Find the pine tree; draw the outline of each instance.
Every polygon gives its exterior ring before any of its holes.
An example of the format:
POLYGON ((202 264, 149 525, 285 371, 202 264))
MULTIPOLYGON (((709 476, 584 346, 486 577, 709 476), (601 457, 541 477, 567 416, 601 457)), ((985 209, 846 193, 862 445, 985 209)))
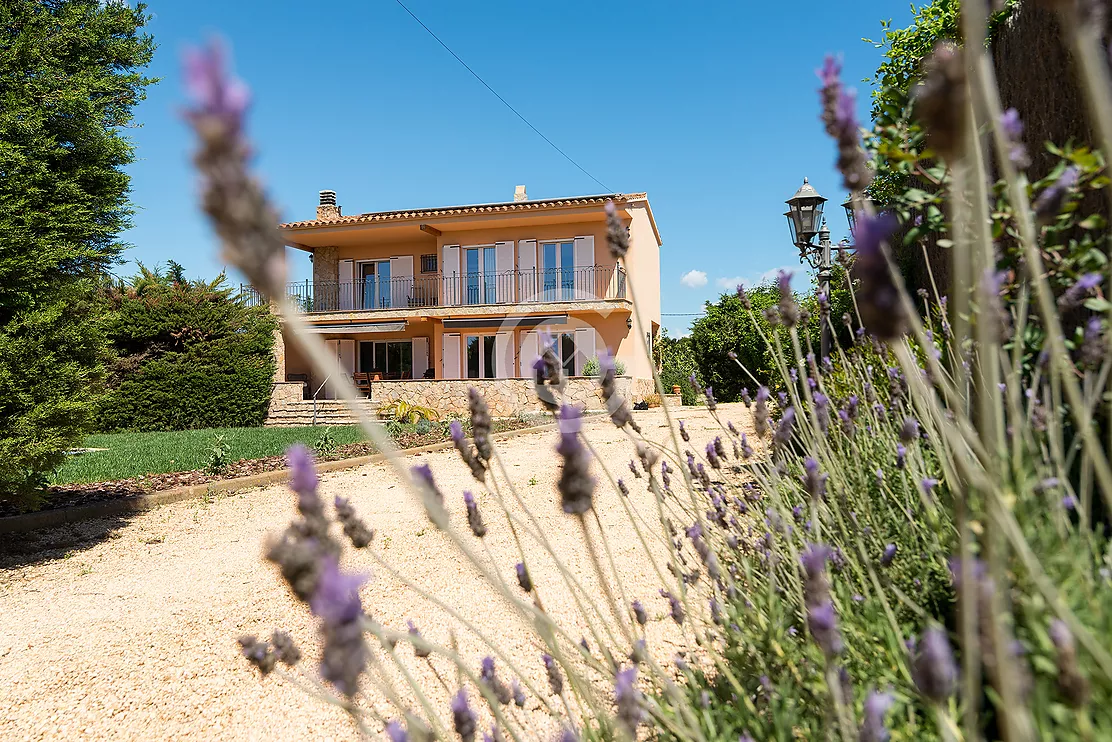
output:
POLYGON ((151 37, 140 32, 149 20, 144 6, 94 0, 5 0, 0 3, 0 495, 32 507, 43 478, 88 431, 103 370, 104 341, 95 291, 126 246, 118 238, 130 220, 129 180, 122 168, 133 160, 134 147, 120 131, 132 122, 132 111, 153 79, 141 75, 155 48, 151 37))

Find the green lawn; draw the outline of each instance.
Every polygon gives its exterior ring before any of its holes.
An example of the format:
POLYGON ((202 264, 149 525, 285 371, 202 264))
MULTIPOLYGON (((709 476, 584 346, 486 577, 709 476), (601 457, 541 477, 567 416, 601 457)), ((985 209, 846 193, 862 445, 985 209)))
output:
MULTIPOLYGON (((325 426, 289 428, 237 428, 160 432, 95 434, 83 440, 83 447, 109 449, 72 456, 61 466, 52 479, 53 484, 111 481, 143 475, 196 470, 207 467, 218 434, 223 435, 230 450, 229 461, 260 458, 282 454, 291 443, 300 442, 310 446, 319 439, 325 426)), ((361 441, 365 439, 357 426, 332 426, 329 431, 338 446, 361 441)))

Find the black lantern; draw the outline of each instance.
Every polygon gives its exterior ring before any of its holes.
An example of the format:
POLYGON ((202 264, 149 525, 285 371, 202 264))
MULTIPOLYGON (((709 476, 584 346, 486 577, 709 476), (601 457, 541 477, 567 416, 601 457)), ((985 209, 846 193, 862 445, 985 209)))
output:
POLYGON ((875 210, 876 204, 869 198, 862 196, 855 200, 852 193, 842 205, 846 213, 847 222, 850 230, 850 234, 854 235, 856 224, 856 212, 863 210, 870 204, 875 210))
POLYGON ((793 244, 798 246, 809 244, 814 237, 820 230, 825 199, 809 184, 808 179, 804 178, 803 184, 791 199, 787 200, 789 210, 785 213, 791 233, 793 244))

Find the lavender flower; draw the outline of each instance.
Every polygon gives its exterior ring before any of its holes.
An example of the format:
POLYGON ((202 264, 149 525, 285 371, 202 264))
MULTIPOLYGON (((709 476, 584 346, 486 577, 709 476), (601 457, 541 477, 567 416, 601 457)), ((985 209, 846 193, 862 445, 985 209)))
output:
POLYGON ((524 708, 526 701, 526 695, 524 690, 520 683, 516 678, 511 681, 511 688, 514 704, 519 708, 524 708))
POLYGON ((828 478, 828 474, 819 472, 819 464, 813 457, 807 457, 804 462, 805 473, 801 478, 805 489, 808 493, 812 500, 816 501, 825 497, 826 487, 826 482, 828 478))
POLYGON ((1103 325, 1100 316, 1093 316, 1087 322, 1084 329, 1083 338, 1079 351, 1080 365, 1094 369, 1098 369, 1106 357, 1106 345, 1103 334, 1103 325))
MULTIPOLYGON (((409 635, 419 641, 423 639, 422 635, 415 624, 412 620, 408 620, 407 623, 409 635)), ((414 655, 419 658, 424 658, 431 655, 431 649, 421 646, 414 642, 414 655)))
POLYGON ((900 298, 899 290, 893 281, 889 268, 887 250, 884 243, 896 227, 896 218, 888 212, 873 217, 864 212, 857 212, 855 219, 856 259, 854 265, 854 273, 859 282, 857 294, 862 325, 876 337, 882 340, 896 339, 905 332, 907 321, 900 298))
POLYGON ((1043 225, 1051 223, 1058 215, 1062 208, 1070 191, 1077 186, 1080 175, 1079 167, 1071 165, 1061 174, 1056 182, 1044 189, 1036 199, 1033 206, 1038 222, 1043 225))
POLYGON ((822 118, 828 134, 836 141, 838 148, 837 166, 843 177, 843 185, 848 191, 861 192, 871 181, 872 175, 867 165, 859 140, 860 127, 856 119, 855 108, 855 91, 845 90, 840 80, 841 64, 832 56, 827 56, 823 66, 817 73, 822 83, 820 94, 822 105, 822 118))
POLYGON ((622 223, 617 214, 617 209, 612 200, 608 199, 605 205, 605 209, 607 225, 607 243, 612 257, 616 260, 624 258, 629 248, 629 231, 622 223))
POLYGON ((1024 126, 1018 112, 1015 108, 1009 108, 1001 114, 999 119, 1002 129, 1009 144, 1008 157, 1016 168, 1023 169, 1030 166, 1031 162, 1022 139, 1024 126))
POLYGON ((354 509, 349 500, 337 495, 334 500, 334 507, 338 520, 342 525, 344 533, 356 549, 364 548, 370 544, 374 536, 374 530, 368 528, 364 522, 356 516, 354 509))
POLYGON ((914 418, 905 418, 902 424, 899 434, 900 441, 906 444, 913 442, 918 439, 920 434, 919 429, 919 424, 914 418))
POLYGON ((494 658, 488 655, 481 660, 481 667, 480 678, 501 704, 506 705, 510 703, 513 699, 513 694, 509 688, 497 677, 494 658))
POLYGON ((636 620, 639 625, 643 626, 647 624, 647 614, 643 606, 639 600, 635 599, 631 603, 631 609, 636 620))
POLYGON ((896 450, 897 456, 896 464, 897 468, 902 469, 906 466, 906 457, 907 451, 906 447, 901 444, 897 444, 896 450))
POLYGON ((560 407, 558 396, 562 394, 566 386, 562 365, 556 356, 551 344, 544 342, 542 354, 533 362, 534 378, 534 389, 541 404, 550 412, 556 412, 560 407))
POLYGON ((563 678, 558 666, 552 656, 543 653, 542 660, 546 670, 551 691, 555 695, 561 695, 563 692, 563 678))
POLYGON ((1089 695, 1089 684, 1078 665, 1075 643, 1071 632, 1063 621, 1056 619, 1050 625, 1049 636, 1057 651, 1058 685, 1060 691, 1071 707, 1076 708, 1084 707, 1089 695))
POLYGON ((612 358, 607 352, 603 352, 599 357, 601 373, 600 378, 600 384, 603 400, 606 405, 613 423, 617 428, 622 428, 628 425, 634 432, 640 433, 641 429, 633 419, 627 400, 617 392, 616 381, 616 368, 612 358))
POLYGON ((945 159, 952 161, 960 154, 966 110, 967 83, 961 50, 952 42, 943 41, 937 44, 932 54, 924 63, 924 75, 914 94, 916 110, 919 118, 925 125, 929 142, 934 150, 945 159))
POLYGON ((897 547, 893 542, 886 545, 880 561, 880 562, 883 567, 889 567, 893 561, 897 551, 897 547))
POLYGON ((294 666, 301 660, 301 653, 291 637, 287 632, 276 630, 272 634, 270 643, 278 660, 290 667, 294 666))
POLYGON ((957 677, 957 670, 950 645, 944 630, 937 627, 931 627, 925 632, 917 647, 911 642, 915 655, 912 662, 912 676, 918 690, 928 699, 936 703, 944 703, 953 693, 957 677))
POLYGON ((686 442, 690 442, 690 437, 684 425, 684 421, 680 420, 679 423, 679 431, 682 439, 686 442))
POLYGON ((821 392, 815 391, 813 396, 816 418, 820 429, 823 434, 828 434, 830 422, 829 398, 821 392))
POLYGON ((457 420, 453 420, 449 426, 450 435, 454 446, 460 454, 461 458, 471 471, 475 480, 484 483, 487 469, 486 463, 480 457, 476 455, 472 447, 465 437, 461 423, 457 420))
POLYGON ((408 742, 409 739, 406 731, 398 721, 389 721, 386 725, 384 730, 391 742, 408 742))
POLYGON ((798 324, 800 317, 799 306, 795 301, 791 286, 792 272, 781 270, 778 275, 778 283, 780 298, 778 307, 781 319, 785 327, 790 329, 798 324))
MULTIPOLYGON (((721 459, 726 459, 728 456, 721 437, 716 436, 713 442, 713 446, 716 453, 721 459)), ((732 428, 733 425, 727 424, 732 428)))
POLYGON ((243 133, 243 122, 249 100, 248 88, 226 70, 224 48, 214 43, 208 49, 187 51, 185 63, 186 84, 194 104, 185 115, 201 143, 193 160, 202 176, 202 204, 221 240, 225 259, 243 271, 252 284, 268 297, 281 297, 286 279, 285 247, 275 227, 278 222, 278 215, 268 202, 261 186, 246 168, 252 150, 243 133))
POLYGON ((712 412, 717 409, 716 401, 713 394, 713 390, 711 386, 707 386, 703 391, 705 397, 707 409, 712 412))
POLYGON ((478 457, 484 462, 488 462, 493 454, 492 444, 490 436, 492 423, 488 408, 480 392, 475 387, 468 387, 469 408, 472 425, 472 435, 478 457))
POLYGON ((304 515, 323 515, 323 506, 317 494, 319 478, 316 472, 314 458, 311 452, 303 444, 295 443, 287 451, 286 456, 290 471, 289 487, 298 495, 298 509, 304 515))
POLYGON ((620 477, 617 482, 617 487, 621 495, 625 497, 628 497, 630 493, 628 487, 620 477))
POLYGON ((448 511, 445 505, 445 499, 443 494, 439 489, 434 480, 431 468, 428 464, 418 464, 410 468, 413 484, 421 494, 428 518, 435 525, 442 530, 447 528, 448 520, 448 511))
POLYGON ((754 413, 755 432, 759 438, 763 438, 768 432, 770 428, 769 424, 770 418, 767 404, 770 394, 768 388, 762 385, 758 388, 754 413))
POLYGON ((789 443, 792 435, 795 416, 794 408, 789 406, 784 410, 774 435, 774 444, 778 446, 784 446, 789 443))
POLYGON ((844 646, 837 624, 837 616, 832 603, 828 601, 809 607, 807 615, 809 628, 816 643, 828 657, 834 657, 841 653, 844 646))
POLYGON ((748 311, 751 310, 751 303, 743 284, 738 284, 736 287, 736 294, 743 308, 748 311))
POLYGON ((581 422, 579 409, 570 405, 564 405, 560 408, 559 417, 560 440, 555 448, 563 459, 563 465, 557 488, 561 495, 563 512, 570 514, 582 514, 593 508, 593 494, 596 480, 589 473, 589 459, 585 448, 578 438, 581 422))
POLYGON ((670 609, 670 614, 675 623, 682 625, 685 618, 685 613, 682 604, 679 599, 666 589, 660 589, 660 595, 669 601, 670 609))
POLYGON ((453 718, 453 726, 463 742, 474 742, 477 726, 477 718, 470 707, 466 691, 462 687, 452 699, 450 706, 453 718))
POLYGON ((715 469, 721 469, 722 465, 715 447, 714 442, 709 442, 706 447, 706 458, 711 467, 715 469))
POLYGON ((531 593, 534 587, 532 582, 531 577, 525 564, 520 562, 515 565, 516 576, 519 586, 527 593, 531 593))
POLYGON ((749 409, 752 405, 752 399, 747 388, 743 388, 741 391, 741 397, 743 402, 749 409))
POLYGON ((617 719, 631 738, 636 738, 636 731, 644 717, 641 692, 636 688, 636 680, 637 668, 633 666, 618 671, 615 677, 615 702, 617 709, 617 719))
POLYGON ((1083 275, 1057 299, 1058 308, 1062 312, 1068 312, 1077 308, 1102 284, 1103 276, 1099 273, 1088 273, 1083 275))
POLYGON ((365 580, 365 576, 341 573, 335 560, 327 559, 323 567, 317 590, 310 601, 310 606, 314 615, 321 619, 320 631, 324 639, 320 670, 322 678, 329 682, 342 694, 350 699, 356 694, 359 676, 364 672, 370 654, 363 639, 363 611, 358 589, 365 580))
POLYGON ((266 641, 259 641, 255 635, 243 635, 238 640, 242 655, 264 676, 268 675, 276 666, 278 659, 277 655, 266 641))
POLYGON ((464 491, 463 496, 467 512, 467 518, 469 526, 473 534, 478 538, 484 537, 487 533, 487 529, 479 511, 473 494, 469 491, 464 491))
POLYGON ((885 717, 892 704, 893 698, 887 693, 881 693, 874 690, 869 693, 863 705, 863 719, 859 737, 860 742, 887 742, 890 736, 884 722, 885 717))
POLYGON ((754 454, 754 449, 748 444, 746 435, 742 432, 740 445, 741 449, 742 459, 750 459, 754 454))
POLYGON ((634 477, 638 479, 642 477, 640 470, 638 469, 634 460, 630 460, 629 464, 629 468, 634 477))

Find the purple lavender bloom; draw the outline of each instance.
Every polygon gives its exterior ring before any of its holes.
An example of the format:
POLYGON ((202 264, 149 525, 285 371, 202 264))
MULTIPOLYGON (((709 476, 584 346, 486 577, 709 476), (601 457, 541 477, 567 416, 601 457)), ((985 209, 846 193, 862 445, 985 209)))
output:
POLYGON ((736 287, 736 294, 744 309, 749 310, 751 309, 751 303, 743 284, 738 284, 736 287))
MULTIPOLYGON (((814 394, 814 402, 816 418, 820 429, 823 434, 827 434, 829 429, 830 419, 829 398, 821 392, 816 391, 814 394)), ((809 378, 810 382, 814 380, 809 378)))
POLYGON ((797 505, 792 508, 792 512, 793 518, 796 522, 802 522, 804 513, 802 506, 797 505))
POLYGON ((717 406, 715 398, 713 394, 713 390, 711 386, 707 386, 704 390, 704 394, 706 402, 707 408, 710 411, 715 411, 717 406))
POLYGON ((747 388, 743 388, 741 391, 741 397, 743 402, 747 408, 750 408, 752 404, 752 399, 747 388))
POLYGON ((628 487, 621 478, 618 478, 616 482, 619 491, 622 496, 628 497, 630 493, 628 487))
POLYGON ((505 705, 509 704, 513 699, 513 694, 509 688, 498 678, 496 671, 494 657, 487 656, 482 659, 481 664, 480 679, 494 695, 500 704, 505 705))
POLYGON ((310 607, 313 614, 327 623, 337 624, 350 622, 362 615, 362 607, 358 589, 366 580, 366 576, 359 574, 345 574, 340 571, 337 562, 327 557, 320 576, 316 592, 310 600, 310 607))
POLYGON ((685 428, 684 421, 680 420, 679 423, 679 429, 681 437, 685 442, 690 442, 690 436, 685 428))
POLYGON ((639 600, 635 599, 631 602, 631 608, 634 615, 635 619, 639 625, 643 626, 647 624, 647 614, 643 606, 639 600))
POLYGON ((1016 167, 1022 169, 1030 166, 1030 159, 1022 139, 1024 127, 1018 112, 1015 108, 1009 108, 1000 115, 1000 124, 1009 143, 1009 158, 1016 167))
POLYGON ((1066 290, 1058 300, 1058 308, 1064 312, 1078 308, 1082 303, 1103 282, 1103 276, 1098 272, 1083 274, 1070 288, 1066 290))
POLYGON ((478 719, 470 707, 466 691, 462 687, 452 699, 450 706, 453 718, 453 726, 463 742, 474 742, 478 719))
POLYGON ((707 444, 705 451, 707 460, 711 467, 715 469, 721 469, 722 467, 716 448, 713 442, 707 444))
POLYGON ((1094 369, 1098 369, 1104 360, 1106 347, 1103 334, 1103 324, 1099 316, 1093 316, 1086 323, 1083 335, 1083 340, 1079 352, 1079 364, 1094 369))
POLYGON ((792 436, 795 413, 794 408, 790 406, 784 409, 781 419, 774 435, 774 442, 776 445, 783 446, 788 444, 792 436))
POLYGON ((837 166, 843 177, 843 186, 850 191, 861 191, 871 182, 871 174, 860 146, 859 135, 860 128, 856 118, 855 91, 844 89, 840 79, 841 65, 834 57, 827 55, 823 66, 817 73, 822 83, 820 94, 822 105, 821 120, 825 123, 826 132, 835 140, 838 150, 837 166))
POLYGON ((927 496, 931 496, 934 487, 939 484, 939 480, 931 478, 924 478, 921 483, 922 488, 924 492, 927 496))
POLYGON ((642 706, 641 692, 636 688, 636 680, 637 670, 635 665, 618 671, 615 677, 615 704, 617 708, 616 716, 631 738, 636 738, 636 731, 645 716, 642 706))
POLYGON ((820 473, 818 463, 813 457, 807 457, 804 462, 805 473, 801 479, 805 489, 813 500, 817 500, 821 499, 825 496, 828 474, 820 473))
POLYGON ((384 731, 391 742, 408 742, 408 735, 406 731, 398 721, 391 721, 386 724, 384 731))
POLYGON ((615 260, 624 258, 629 248, 629 231, 623 224, 617 213, 617 209, 612 200, 608 199, 604 207, 607 223, 607 242, 611 255, 615 260))
POLYGON ((524 708, 526 701, 526 695, 524 690, 519 681, 516 678, 511 681, 511 690, 513 697, 513 701, 518 708, 524 708))
POLYGON ((685 613, 682 604, 679 599, 670 592, 664 589, 660 589, 660 595, 669 601, 670 609, 670 615, 677 624, 682 625, 685 618, 685 613))
POLYGON ((1067 625, 1059 619, 1055 619, 1051 622, 1048 633, 1051 640, 1057 651, 1058 687, 1070 707, 1077 708, 1084 706, 1089 696, 1089 682, 1078 665, 1075 640, 1067 625))
POLYGON ((921 693, 930 700, 937 703, 944 703, 953 693, 957 678, 957 669, 945 631, 937 627, 931 627, 925 632, 917 647, 913 642, 909 643, 915 651, 912 666, 912 674, 914 682, 921 693))
POLYGON ((331 558, 326 558, 316 591, 310 601, 311 612, 322 620, 320 630, 324 638, 320 670, 322 678, 331 683, 341 693, 349 698, 353 697, 357 691, 358 679, 365 669, 369 654, 363 638, 362 618, 363 612, 358 590, 366 578, 361 575, 346 575, 341 573, 335 560, 331 558))
POLYGON ((545 667, 551 691, 555 695, 561 695, 563 691, 563 679, 559 668, 552 656, 547 654, 542 654, 542 661, 545 667))
MULTIPOLYGON (((407 623, 408 631, 409 635, 419 640, 423 639, 423 638, 418 628, 412 620, 408 620, 407 623)), ((414 654, 419 658, 427 657, 431 655, 431 649, 424 647, 420 647, 414 644, 414 654)))
POLYGON ((906 447, 901 444, 897 444, 896 450, 897 454, 897 459, 896 464, 897 468, 901 469, 905 468, 907 451, 906 447))
POLYGON ((834 657, 841 653, 844 645, 839 631, 837 627, 837 617, 832 603, 828 600, 808 608, 808 624, 812 635, 818 645, 828 657, 834 657))
POLYGON ((640 470, 638 469, 635 461, 631 459, 629 463, 629 469, 636 479, 642 477, 640 470))
POLYGON ((754 415, 755 431, 759 438, 763 438, 769 430, 769 424, 770 418, 767 404, 770 394, 768 388, 762 385, 758 389, 756 397, 754 415))
MULTIPOLYGON (((788 397, 786 392, 782 391, 778 391, 778 400, 781 407, 787 406, 788 402, 788 397)), ((794 371, 794 369, 791 370, 794 371)))
POLYGON ((900 298, 899 291, 891 277, 886 252, 883 244, 897 227, 897 221, 894 215, 885 212, 873 218, 864 212, 858 212, 855 217, 856 260, 854 266, 854 271, 859 282, 858 297, 861 323, 873 335, 881 340, 889 340, 899 337, 905 331, 907 321, 900 298))
POLYGON ((1062 498, 1062 506, 1067 510, 1072 511, 1076 509, 1077 505, 1077 501, 1075 497, 1071 495, 1067 495, 1062 498))
POLYGON ((531 593, 534 587, 529 573, 525 564, 520 562, 515 565, 516 576, 520 587, 527 593, 531 593))
POLYGON ((596 480, 589 474, 589 459, 585 448, 579 440, 580 420, 581 414, 578 408, 571 405, 564 405, 560 408, 558 421, 560 432, 560 438, 556 448, 563 460, 561 475, 557 483, 557 488, 560 493, 564 512, 570 514, 582 514, 593 508, 593 494, 596 480))
POLYGON ((868 694, 863 705, 863 720, 859 737, 860 742, 887 742, 890 736, 884 722, 887 713, 893 702, 891 695, 874 691, 868 694))
POLYGON ((305 515, 311 514, 316 515, 323 512, 323 506, 317 494, 319 479, 315 469, 314 457, 307 447, 299 443, 291 446, 287 451, 287 460, 290 470, 289 486, 298 496, 298 507, 300 512, 305 515))
POLYGON ((239 132, 242 128, 243 119, 250 102, 249 90, 243 82, 230 75, 226 67, 226 57, 223 45, 214 41, 207 49, 187 49, 185 55, 185 80, 187 89, 198 108, 190 116, 209 116, 218 120, 230 130, 239 132))
POLYGON ((436 484, 430 466, 426 464, 417 464, 410 469, 413 481, 422 497, 426 512, 430 520, 439 528, 443 529, 447 527, 448 519, 448 513, 445 503, 444 496, 436 484))
POLYGON ((914 418, 905 418, 901 427, 899 434, 900 440, 905 444, 913 442, 919 438, 920 432, 919 424, 914 418))
POLYGON ((1056 182, 1043 190, 1034 202, 1033 207, 1040 224, 1045 225, 1053 221, 1060 212, 1068 194, 1079 183, 1080 171, 1077 166, 1071 165, 1061 174, 1056 182))
POLYGON ((475 536, 481 538, 485 536, 487 529, 479 511, 473 494, 469 491, 464 491, 463 496, 467 512, 467 518, 469 526, 475 536))
POLYGON ((744 459, 750 459, 754 454, 754 449, 748 444, 746 435, 742 432, 740 445, 742 457, 744 459))
POLYGON ((801 555, 800 560, 804 568, 806 575, 809 580, 813 580, 823 575, 826 562, 832 553, 830 547, 822 544, 813 544, 801 555))
POLYGON ((779 306, 780 317, 785 327, 790 329, 799 323, 800 315, 799 308, 795 301, 791 286, 792 271, 781 270, 778 275, 778 284, 780 297, 779 306))
POLYGON ((580 737, 574 728, 566 725, 562 727, 559 739, 559 742, 580 742, 580 737))
POLYGON ((450 432, 450 436, 454 443, 459 444, 464 440, 464 432, 461 423, 457 420, 452 420, 449 427, 450 432))
POLYGON ((893 561, 897 551, 897 546, 893 543, 889 543, 885 548, 880 561, 881 564, 884 568, 890 566, 893 561))

